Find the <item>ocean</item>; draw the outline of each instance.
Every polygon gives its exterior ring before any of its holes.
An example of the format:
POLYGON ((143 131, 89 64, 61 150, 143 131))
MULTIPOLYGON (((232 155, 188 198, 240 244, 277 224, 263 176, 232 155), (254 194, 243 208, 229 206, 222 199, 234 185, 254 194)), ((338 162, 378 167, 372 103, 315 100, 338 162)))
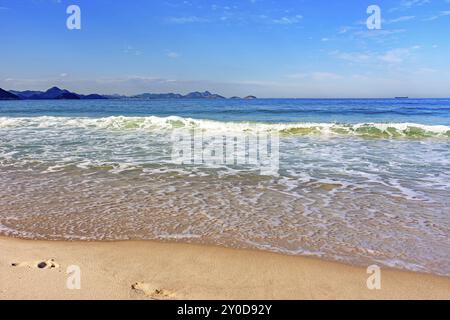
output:
POLYGON ((136 100, 0 101, 0 234, 31 239, 66 240, 135 240, 142 239, 185 242, 264 250, 293 255, 305 255, 367 267, 373 264, 450 276, 450 99, 257 99, 253 100, 136 100), (262 150, 255 152, 256 163, 250 161, 252 136, 260 144, 267 137, 269 160, 277 159, 271 170, 261 170, 262 150), (177 139, 179 131, 201 137, 202 141, 215 141, 214 161, 207 161, 205 146, 195 149, 196 141, 177 139), (174 160, 174 150, 186 150, 186 145, 194 150, 185 161, 174 160), (232 141, 231 150, 222 145, 232 141))

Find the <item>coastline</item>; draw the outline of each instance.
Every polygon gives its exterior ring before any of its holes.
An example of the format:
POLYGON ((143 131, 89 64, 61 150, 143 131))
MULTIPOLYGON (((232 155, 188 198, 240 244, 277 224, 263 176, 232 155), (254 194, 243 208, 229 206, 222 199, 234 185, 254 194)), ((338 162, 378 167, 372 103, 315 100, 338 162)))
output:
POLYGON ((0 299, 189 299, 263 299, 450 299, 450 277, 446 277, 385 268, 381 268, 381 290, 369 290, 365 284, 369 276, 364 268, 309 257, 293 256, 254 250, 232 249, 214 246, 147 241, 95 242, 25 240, 0 236, 0 299), (79 265, 81 273, 81 290, 67 290, 67 266, 79 265), (47 261, 46 268, 38 269, 37 263, 47 261))

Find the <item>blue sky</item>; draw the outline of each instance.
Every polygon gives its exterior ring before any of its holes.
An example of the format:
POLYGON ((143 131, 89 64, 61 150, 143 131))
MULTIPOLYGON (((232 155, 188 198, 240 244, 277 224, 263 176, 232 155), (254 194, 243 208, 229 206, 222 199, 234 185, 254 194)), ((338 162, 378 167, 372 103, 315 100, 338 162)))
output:
POLYGON ((132 94, 147 92, 187 92, 197 90, 210 90, 227 96, 252 94, 262 97, 385 97, 400 96, 423 97, 450 97, 450 0, 277 0, 240 0, 236 1, 194 0, 179 1, 133 0, 0 0, 0 31, 2 35, 0 55, 0 87, 7 89, 43 89, 56 85, 82 93, 90 92, 132 94), (368 15, 366 11, 369 5, 378 5, 382 11, 382 30, 369 30, 366 25, 368 15), (73 3, 81 8, 81 30, 68 30, 66 8, 73 3))

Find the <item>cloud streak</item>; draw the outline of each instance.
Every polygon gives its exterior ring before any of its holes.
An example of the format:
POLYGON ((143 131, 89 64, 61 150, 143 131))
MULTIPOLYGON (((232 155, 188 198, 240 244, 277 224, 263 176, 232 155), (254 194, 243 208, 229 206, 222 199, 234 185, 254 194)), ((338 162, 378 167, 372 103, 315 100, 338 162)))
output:
POLYGON ((439 14, 432 16, 423 20, 424 21, 432 21, 438 19, 442 17, 448 16, 450 15, 450 11, 441 11, 439 14))
POLYGON ((196 16, 186 16, 184 17, 170 17, 166 19, 166 22, 172 24, 184 24, 199 23, 203 23, 210 22, 210 20, 205 18, 203 18, 196 16))
POLYGON ((408 21, 415 19, 415 16, 402 16, 400 17, 384 21, 383 23, 387 24, 391 24, 396 23, 408 21))
POLYGON ((284 17, 277 19, 273 19, 272 21, 274 24, 287 25, 297 24, 300 23, 303 18, 303 16, 301 15, 294 15, 296 16, 284 17))

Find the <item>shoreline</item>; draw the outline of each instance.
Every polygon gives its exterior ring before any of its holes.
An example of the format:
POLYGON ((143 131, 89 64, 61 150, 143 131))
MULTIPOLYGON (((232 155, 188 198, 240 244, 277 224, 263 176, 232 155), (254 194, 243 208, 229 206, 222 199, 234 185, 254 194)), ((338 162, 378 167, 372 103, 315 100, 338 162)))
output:
MULTIPOLYGON (((349 261, 337 260, 331 258, 323 257, 313 254, 295 254, 262 248, 252 247, 236 247, 219 244, 212 242, 190 242, 181 240, 169 239, 132 239, 102 240, 68 239, 33 239, 11 235, 5 235, 0 233, 0 240, 16 240, 26 242, 32 242, 65 243, 72 243, 92 245, 108 243, 111 244, 136 243, 150 243, 150 244, 175 246, 182 245, 191 246, 199 248, 207 247, 235 251, 245 251, 266 254, 271 254, 286 257, 297 257, 303 259, 313 260, 323 262, 348 266, 349 267, 361 269, 367 267, 361 263, 353 263, 349 261)), ((399 267, 379 264, 380 269, 402 272, 431 276, 441 277, 450 279, 450 275, 436 273, 399 267)), ((371 264, 377 265, 377 261, 371 264)))
POLYGON ((386 268, 381 268, 381 290, 368 290, 366 283, 368 276, 366 269, 338 262, 323 260, 314 257, 294 256, 257 250, 223 248, 218 246, 152 241, 59 241, 29 240, 0 236, 0 299, 192 299, 244 299, 395 299, 450 299, 450 277, 386 268), (66 274, 68 266, 79 266, 81 273, 81 290, 68 290, 66 283, 70 275, 66 274))

